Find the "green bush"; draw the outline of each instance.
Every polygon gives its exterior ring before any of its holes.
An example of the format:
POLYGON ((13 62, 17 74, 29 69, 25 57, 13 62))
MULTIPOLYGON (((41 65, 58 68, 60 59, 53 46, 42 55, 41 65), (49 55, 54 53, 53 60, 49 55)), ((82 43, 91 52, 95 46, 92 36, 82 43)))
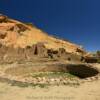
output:
POLYGON ((100 51, 97 51, 96 53, 99 58, 100 56, 100 51))
POLYGON ((32 23, 24 23, 27 25, 33 27, 37 27, 32 23))

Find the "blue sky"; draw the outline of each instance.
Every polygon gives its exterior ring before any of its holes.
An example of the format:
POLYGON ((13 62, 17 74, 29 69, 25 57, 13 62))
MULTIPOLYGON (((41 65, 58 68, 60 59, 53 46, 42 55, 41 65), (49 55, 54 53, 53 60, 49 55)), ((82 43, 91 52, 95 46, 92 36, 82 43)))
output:
POLYGON ((100 50, 100 0, 0 0, 0 13, 4 14, 12 18, 25 22, 31 22, 35 24, 38 27, 52 35, 54 35, 58 37, 66 39, 80 45, 84 45, 83 46, 86 50, 91 51, 100 50))

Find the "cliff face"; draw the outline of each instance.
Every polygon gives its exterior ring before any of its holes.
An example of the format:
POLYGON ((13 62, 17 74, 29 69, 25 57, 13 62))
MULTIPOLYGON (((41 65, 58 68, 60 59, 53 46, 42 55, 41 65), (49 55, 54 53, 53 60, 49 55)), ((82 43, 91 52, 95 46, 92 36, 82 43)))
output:
POLYGON ((85 51, 82 49, 77 45, 70 42, 66 41, 56 38, 53 37, 48 35, 48 34, 39 29, 35 27, 33 27, 29 25, 23 23, 9 18, 7 16, 1 15, 0 16, 0 42, 2 45, 9 46, 13 46, 15 48, 19 48, 17 47, 24 48, 27 46, 31 46, 38 43, 42 43, 44 44, 46 48, 56 50, 60 48, 63 48, 67 51, 65 52, 74 53, 81 54, 85 54, 85 51))

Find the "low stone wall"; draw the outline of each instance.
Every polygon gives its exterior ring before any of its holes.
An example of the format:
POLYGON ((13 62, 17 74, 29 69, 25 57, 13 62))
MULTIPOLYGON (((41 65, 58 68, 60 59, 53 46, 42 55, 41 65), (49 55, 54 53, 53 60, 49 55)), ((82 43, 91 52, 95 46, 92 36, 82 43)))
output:
POLYGON ((55 63, 57 64, 41 64, 27 65, 20 65, 20 64, 15 67, 11 68, 9 68, 4 72, 11 75, 16 75, 14 76, 18 75, 18 76, 32 73, 37 72, 65 72, 65 73, 67 72, 71 74, 79 77, 80 78, 85 78, 94 76, 98 74, 99 74, 99 73, 98 69, 92 67, 92 66, 84 64, 65 64, 57 63, 59 64, 55 63))

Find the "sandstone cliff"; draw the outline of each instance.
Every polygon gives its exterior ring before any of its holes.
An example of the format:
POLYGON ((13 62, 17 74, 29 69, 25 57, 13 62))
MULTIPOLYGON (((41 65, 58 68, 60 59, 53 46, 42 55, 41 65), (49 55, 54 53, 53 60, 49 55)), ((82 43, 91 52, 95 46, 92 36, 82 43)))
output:
POLYGON ((32 46, 30 45, 36 44, 40 42, 44 44, 47 47, 45 48, 52 49, 56 50, 60 48, 64 48, 66 51, 67 52, 81 54, 85 54, 86 52, 79 46, 68 41, 63 40, 61 39, 55 38, 52 36, 50 36, 46 33, 39 29, 35 27, 33 27, 29 25, 23 23, 12 19, 4 15, 0 15, 0 43, 7 46, 13 46, 15 48, 19 47, 24 48, 27 46, 32 46))

